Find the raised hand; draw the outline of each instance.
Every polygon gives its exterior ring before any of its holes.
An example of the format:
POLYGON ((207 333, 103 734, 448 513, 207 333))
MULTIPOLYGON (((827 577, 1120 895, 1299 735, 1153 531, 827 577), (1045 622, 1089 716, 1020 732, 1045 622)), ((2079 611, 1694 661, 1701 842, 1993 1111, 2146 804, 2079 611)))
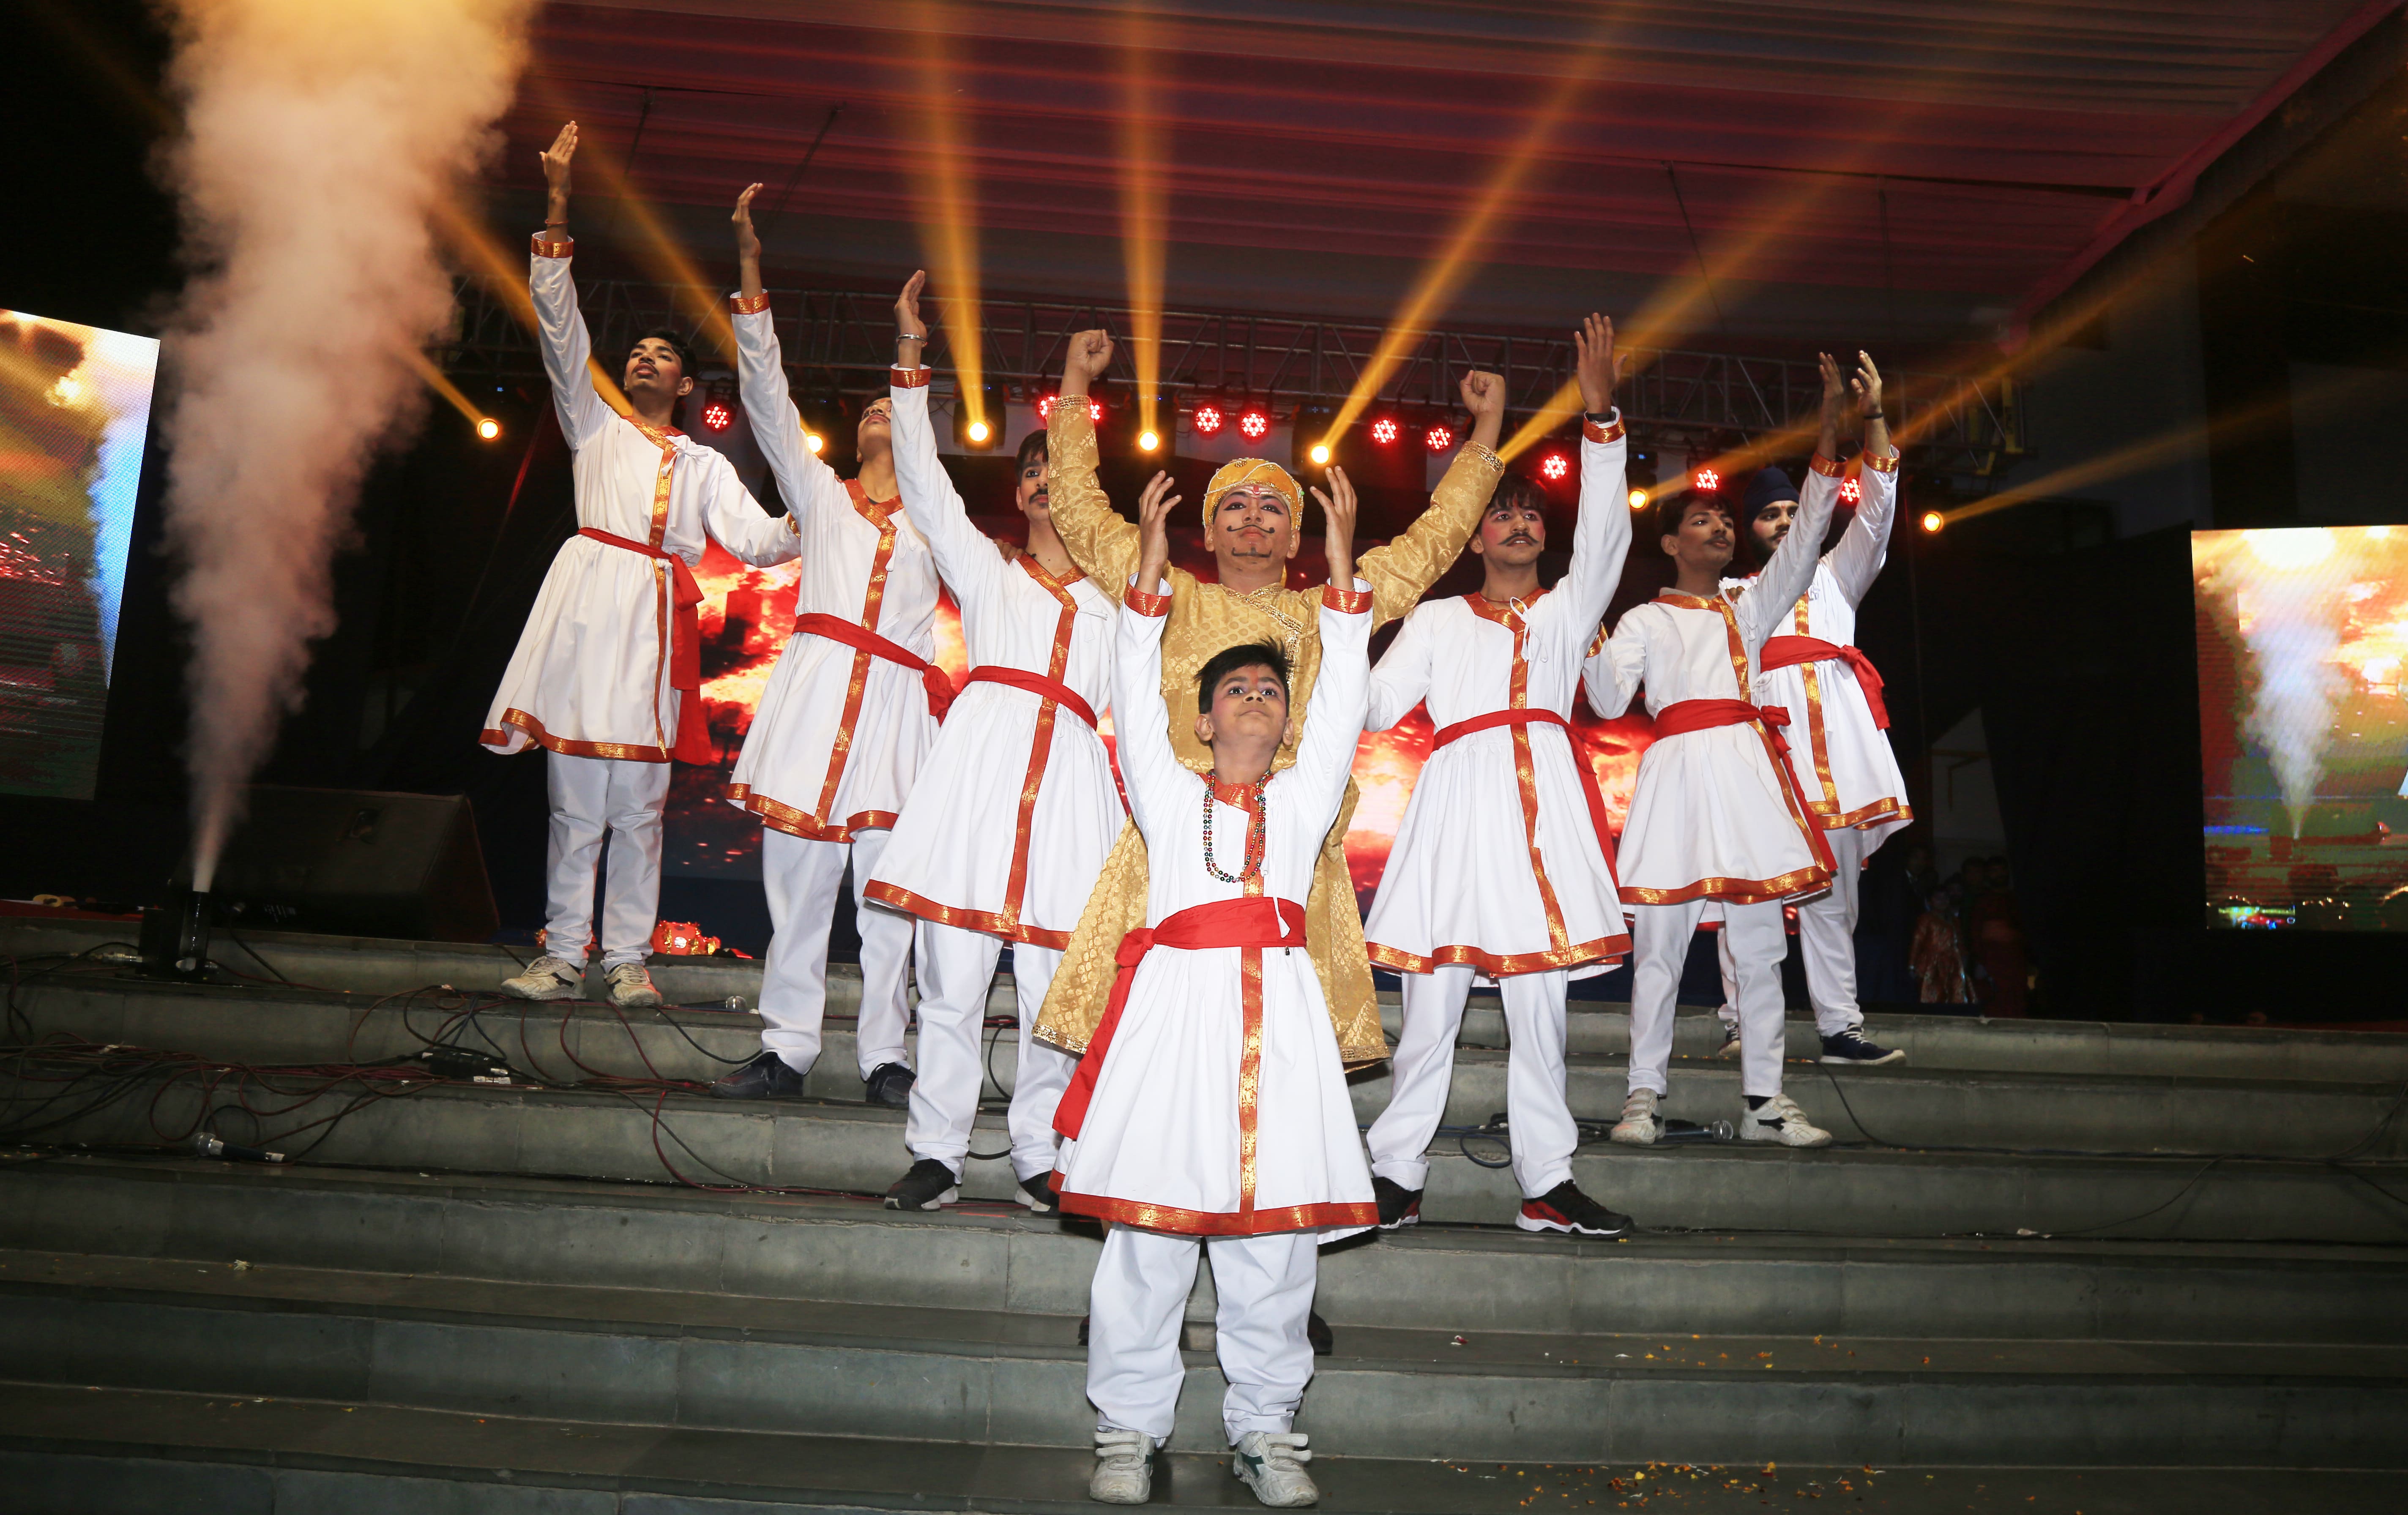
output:
POLYGON ((551 147, 539 154, 548 191, 548 222, 552 224, 565 224, 571 180, 571 164, 579 141, 579 125, 572 120, 561 128, 551 147))
POLYGON ((1182 502, 1182 496, 1172 493, 1174 481, 1168 472, 1157 472, 1143 488, 1139 502, 1139 524, 1140 536, 1140 556, 1135 587, 1147 593, 1158 593, 1168 563, 1168 523, 1170 511, 1182 502))
POLYGON ((1603 417, 1612 407, 1626 355, 1617 351, 1613 325, 1610 319, 1592 312, 1573 334, 1576 352, 1576 375, 1586 414, 1603 417))
POLYGON ((1868 452, 1884 457, 1894 455, 1890 432, 1885 415, 1882 377, 1870 355, 1860 350, 1857 355, 1858 366, 1851 384, 1864 425, 1864 443, 1868 452))
POLYGON ((753 198, 764 186, 756 182, 747 186, 738 195, 731 219, 734 228, 739 261, 757 264, 761 250, 761 244, 751 216, 751 207, 753 198))
POLYGON ((1310 492, 1325 514, 1325 550, 1328 565, 1330 584, 1340 589, 1352 591, 1354 583, 1353 544, 1358 504, 1356 495, 1342 467, 1332 464, 1326 472, 1330 492, 1313 486, 1310 492))
POLYGON ((1818 366, 1822 382, 1819 422, 1818 454, 1828 459, 1835 458, 1839 446, 1839 428, 1847 395, 1847 388, 1837 364, 1830 354, 1818 352, 1818 366))
POLYGON ((1066 396, 1085 394, 1092 380, 1106 372, 1114 352, 1114 344, 1107 332, 1099 329, 1077 333, 1068 341, 1060 393, 1066 396))
POLYGON ((920 311, 919 297, 925 284, 925 270, 915 270, 901 291, 895 305, 896 325, 897 366, 907 368, 918 367, 928 332, 920 311))
POLYGON ((1474 420, 1473 440, 1492 450, 1499 438, 1504 413, 1506 390, 1503 379, 1495 373, 1475 370, 1466 374, 1458 385, 1462 402, 1474 420))

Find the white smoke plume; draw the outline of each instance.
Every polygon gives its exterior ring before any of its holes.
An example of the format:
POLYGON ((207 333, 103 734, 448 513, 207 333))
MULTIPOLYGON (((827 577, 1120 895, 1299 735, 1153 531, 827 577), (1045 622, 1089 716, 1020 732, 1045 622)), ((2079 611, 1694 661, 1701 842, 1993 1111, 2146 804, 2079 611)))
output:
POLYGON ((2299 836, 2321 776, 2336 709, 2348 683, 2344 668, 2333 660, 2342 635, 2340 588, 2329 572, 2319 571, 2333 552, 2332 536, 2319 527, 2244 533, 2244 550, 2234 558, 2229 570, 2237 580, 2240 630, 2255 662, 2258 682, 2244 723, 2247 735, 2264 748, 2286 805, 2293 836, 2299 836))
POLYGON ((183 107, 185 133, 165 162, 195 273, 169 333, 175 388, 169 417, 169 543, 183 564, 174 600, 193 631, 191 765, 195 887, 207 890, 241 790, 298 699, 310 641, 333 630, 329 562, 348 530, 360 479, 376 448, 404 436, 425 404, 405 353, 437 336, 452 312, 452 286, 430 236, 429 215, 482 157, 523 62, 524 0, 163 0, 178 35, 170 81, 183 107))

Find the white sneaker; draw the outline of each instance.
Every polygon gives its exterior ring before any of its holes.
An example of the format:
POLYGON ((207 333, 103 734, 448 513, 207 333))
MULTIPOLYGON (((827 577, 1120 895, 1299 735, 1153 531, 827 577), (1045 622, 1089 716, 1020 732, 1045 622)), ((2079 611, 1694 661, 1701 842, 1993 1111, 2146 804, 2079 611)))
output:
POLYGON ((1791 1147, 1818 1148, 1831 1144, 1831 1134, 1812 1124, 1802 1108, 1785 1094, 1772 1096, 1762 1106, 1751 1110, 1743 1109, 1742 1127, 1742 1140, 1770 1141, 1791 1147))
POLYGON ((612 1003, 620 1008, 659 1008, 665 1001, 650 979, 646 968, 641 963, 625 963, 609 969, 606 976, 612 1003))
POLYGON ((1095 1454, 1098 1461, 1091 1476, 1089 1493, 1094 1501, 1123 1505, 1145 1505, 1151 1498, 1152 1437, 1139 1431, 1098 1428, 1095 1433, 1095 1454))
POLYGON ((1718 1018, 1723 1037, 1713 1055, 1719 1059, 1729 1059, 1739 1057, 1742 1048, 1737 1020, 1718 1018))
POLYGON ((1300 1465, 1311 1460, 1307 1436, 1295 1433, 1249 1432, 1240 1437, 1234 1450, 1231 1471, 1252 1490, 1261 1504, 1272 1508, 1302 1508, 1317 1503, 1320 1491, 1300 1465))
POLYGON ((1614 1143, 1628 1145, 1653 1145, 1662 1130, 1657 1111, 1660 1097, 1654 1090, 1631 1089, 1627 1093, 1619 1122, 1611 1130, 1610 1138, 1614 1143))
POLYGON ((582 966, 567 960, 547 954, 535 959, 518 975, 505 979, 500 986, 504 993, 529 1000, 547 1001, 577 997, 582 986, 582 966))

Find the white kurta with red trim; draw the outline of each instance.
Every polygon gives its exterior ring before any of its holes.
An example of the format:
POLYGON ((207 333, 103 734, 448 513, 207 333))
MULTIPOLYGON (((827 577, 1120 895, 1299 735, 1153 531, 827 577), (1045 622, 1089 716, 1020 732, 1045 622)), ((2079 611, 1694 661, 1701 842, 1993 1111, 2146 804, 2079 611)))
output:
MULTIPOLYGON (((1829 886, 1830 875, 1818 835, 1782 766, 1771 736, 1756 724, 1733 724, 1657 737, 1642 754, 1616 861, 1625 905, 1674 905, 1700 899, 1712 902, 1704 919, 1718 920, 1720 904, 1751 904, 1811 896, 1829 886)), ((1743 592, 1727 591, 1708 599, 1666 589, 1656 600, 1630 607, 1584 665, 1584 684, 1591 706, 1608 720, 1624 713, 1642 684, 1651 715, 1684 700, 1721 699, 1759 703, 1756 662, 1765 640, 1784 623, 1816 565, 1813 553, 1828 522, 1829 502, 1801 501, 1799 521, 1758 579, 1743 592)))
MULTIPOLYGON (((1885 731, 1876 724, 1856 668, 1844 659, 1828 659, 1764 671, 1759 677, 1760 702, 1786 707, 1792 714, 1789 763, 1810 810, 1825 830, 1855 828, 1869 832, 1867 853, 1913 820, 1902 778, 1885 731)), ((1807 636, 1842 648, 1855 644, 1857 607, 1882 570, 1896 508, 1898 459, 1861 459, 1859 504, 1839 542, 1821 559, 1806 593, 1772 635, 1807 636)), ((1817 456, 1800 491, 1802 496, 1838 495, 1845 467, 1817 456)), ((1750 581, 1727 579, 1727 590, 1750 581)))
MULTIPOLYGON (((1364 929, 1370 961, 1398 971, 1423 974, 1445 965, 1469 964, 1486 976, 1510 975, 1607 963, 1629 950, 1621 904, 1591 803, 1593 778, 1579 743, 1563 724, 1531 723, 1474 731, 1431 751, 1417 779, 1364 929)), ((1620 578, 1632 531, 1624 499, 1626 442, 1618 419, 1608 429, 1587 423, 1582 452, 1582 493, 1570 569, 1555 588, 1526 603, 1493 604, 1478 593, 1424 603, 1409 613, 1373 675, 1367 728, 1385 730, 1424 702, 1437 729, 1511 708, 1542 710, 1567 718, 1578 687, 1582 658, 1620 578)))
MULTIPOLYGON (((1109 755, 1096 729, 1070 707, 1027 689, 984 680, 966 684, 954 702, 867 887, 868 897, 925 919, 1046 947, 1064 948, 1124 822, 1109 755)), ((898 482, 910 521, 924 532, 959 608, 970 665, 1016 669, 1066 685, 1100 722, 1109 710, 1115 605, 1084 577, 1062 584, 1025 553, 1008 556, 973 526, 939 458, 928 413, 924 367, 896 375, 894 436, 898 482)))
MULTIPOLYGON (((725 796, 770 826, 808 839, 847 842, 854 830, 893 827, 938 730, 919 672, 827 637, 797 631, 782 649, 764 691, 725 796)), ((896 501, 872 502, 855 481, 842 479, 806 447, 769 313, 739 311, 731 318, 738 337, 741 392, 756 439, 798 524, 802 563, 796 613, 827 615, 870 631, 924 660, 933 659, 938 578, 927 542, 896 501)))
MULTIPOLYGON (((1101 1064, 1078 1139, 1064 1144, 1056 1167, 1067 1210, 1150 1229, 1207 1236, 1314 1230, 1340 1236, 1376 1223, 1376 1205, 1332 1024, 1310 955, 1304 948, 1259 950, 1259 982, 1250 982, 1241 948, 1154 948, 1140 962, 1101 1064)), ((1354 595, 1326 597, 1317 620, 1323 661, 1293 766, 1273 776, 1264 793, 1266 843, 1258 879, 1243 884, 1217 879, 1205 864, 1204 806, 1212 805, 1212 839, 1222 874, 1242 875, 1250 819, 1247 791, 1220 791, 1178 760, 1169 743, 1158 660, 1169 597, 1142 597, 1120 614, 1114 686, 1121 768, 1151 862, 1145 919, 1149 928, 1189 908, 1254 895, 1302 903, 1350 774, 1365 707, 1370 623, 1369 585, 1358 579, 1354 595)))
MULTIPOLYGON (((580 536, 571 536, 551 565, 482 727, 480 744, 506 754, 534 744, 574 756, 666 762, 675 742, 681 693, 670 684, 673 575, 667 564, 580 536)), ((764 567, 796 556, 797 537, 788 521, 768 515, 750 495, 725 457, 673 430, 659 431, 614 411, 597 393, 588 365, 591 340, 577 304, 567 244, 538 241, 530 278, 542 356, 564 435, 572 450, 577 524, 671 552, 692 566, 712 537, 743 561, 764 567)))

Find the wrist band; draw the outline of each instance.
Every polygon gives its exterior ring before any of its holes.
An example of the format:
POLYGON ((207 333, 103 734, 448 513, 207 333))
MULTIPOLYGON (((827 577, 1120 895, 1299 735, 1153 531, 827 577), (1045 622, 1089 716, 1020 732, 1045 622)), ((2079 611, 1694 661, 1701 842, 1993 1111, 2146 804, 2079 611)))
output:
POLYGON ((898 343, 908 341, 924 342, 928 339, 926 334, 914 334, 898 332, 896 338, 898 343))
POLYGON ((1886 419, 1885 413, 1879 410, 1862 413, 1861 419, 1867 421, 1878 421, 1886 419))

